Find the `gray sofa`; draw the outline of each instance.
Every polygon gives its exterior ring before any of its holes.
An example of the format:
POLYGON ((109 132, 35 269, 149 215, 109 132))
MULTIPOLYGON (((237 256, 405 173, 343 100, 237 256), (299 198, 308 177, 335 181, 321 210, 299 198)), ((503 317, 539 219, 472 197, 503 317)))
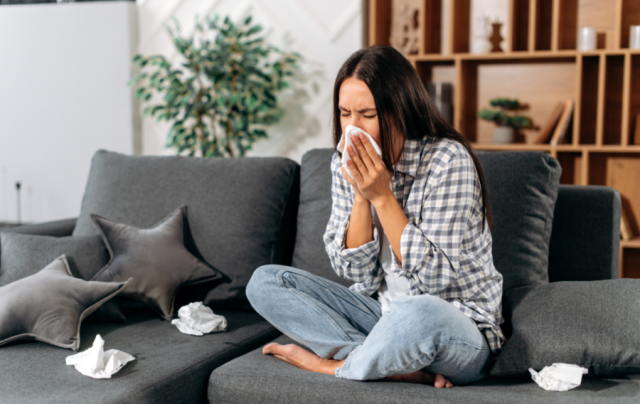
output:
MULTIPOLYGON (((351 283, 332 272, 321 238, 331 210, 330 148, 309 151, 303 158, 301 166, 291 160, 279 158, 225 160, 176 157, 134 157, 99 151, 94 158, 79 218, 15 228, 10 232, 64 237, 86 235, 94 231, 87 220, 91 212, 140 227, 148 227, 182 203, 188 206, 189 247, 226 276, 224 282, 184 288, 177 301, 201 300, 228 319, 228 331, 199 337, 187 336, 146 308, 133 305, 126 311, 127 323, 83 323, 81 329, 81 351, 89 347, 98 333, 106 340, 105 349, 115 348, 134 355, 137 359, 109 380, 94 380, 83 376, 63 362, 73 352, 38 342, 26 342, 0 347, 0 403, 62 402, 69 403, 244 403, 255 402, 292 403, 378 402, 499 403, 635 403, 640 402, 640 377, 586 378, 578 389, 562 393, 545 392, 528 378, 489 378, 470 385, 448 389, 386 381, 358 382, 307 372, 260 352, 262 346, 271 341, 293 343, 251 309, 243 290, 253 270, 263 264, 285 264, 304 269, 347 286, 351 283)), ((509 288, 530 284, 565 281, 593 281, 617 278, 618 263, 620 200, 616 190, 604 187, 556 186, 560 171, 555 160, 540 152, 479 153, 489 188, 490 202, 496 216, 493 257, 509 288), (534 252, 549 259, 535 263, 549 270, 546 280, 519 276, 532 254, 509 247, 517 236, 516 227, 539 225, 541 234, 551 233, 547 250, 534 252), (541 186, 550 189, 550 209, 531 212, 521 210, 523 194, 538 192, 541 186), (529 166, 541 163, 549 169, 542 175, 529 166)), ((509 321, 503 325, 508 333, 509 321)))

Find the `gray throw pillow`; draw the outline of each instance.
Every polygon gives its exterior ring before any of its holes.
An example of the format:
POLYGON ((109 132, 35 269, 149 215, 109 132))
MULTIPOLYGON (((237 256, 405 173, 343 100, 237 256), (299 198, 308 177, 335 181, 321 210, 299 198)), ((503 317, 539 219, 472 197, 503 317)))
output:
MULTIPOLYGON (((72 274, 77 278, 88 280, 92 279, 107 263, 110 258, 106 247, 100 236, 76 237, 57 237, 12 233, 1 233, 0 238, 1 242, 0 265, 0 286, 4 286, 28 276, 35 274, 59 256, 65 255, 72 274)), ((125 322, 126 320, 117 299, 113 299, 102 306, 87 318, 87 322, 125 322)))
POLYGON ((174 313, 174 303, 177 292, 183 286, 212 281, 222 277, 219 273, 189 252, 185 247, 184 240, 186 217, 186 205, 177 209, 150 229, 141 229, 131 226, 114 222, 93 214, 91 216, 102 235, 111 257, 109 263, 92 280, 106 282, 121 282, 131 277, 133 280, 121 295, 143 302, 160 314, 165 320, 171 320, 174 313))
POLYGON ((504 299, 511 309, 510 314, 514 333, 505 344, 490 374, 496 376, 513 377, 529 375, 528 367, 537 371, 556 362, 574 364, 588 368, 590 376, 610 376, 632 374, 640 374, 640 280, 630 279, 575 282, 561 282, 518 288, 506 293, 504 299))
POLYGON ((80 326, 83 319, 93 311, 120 292, 130 280, 118 283, 95 282, 82 280, 72 276, 64 254, 35 274, 0 287, 0 345, 19 340, 34 339, 57 346, 77 350, 80 345, 80 326))

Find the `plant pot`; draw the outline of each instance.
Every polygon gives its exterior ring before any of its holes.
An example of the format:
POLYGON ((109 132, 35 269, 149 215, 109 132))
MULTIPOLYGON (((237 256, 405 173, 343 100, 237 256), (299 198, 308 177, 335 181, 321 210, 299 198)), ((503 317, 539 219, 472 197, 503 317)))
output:
POLYGON ((504 144, 513 143, 515 136, 515 132, 514 128, 507 126, 496 126, 494 130, 493 137, 493 142, 496 144, 504 144))

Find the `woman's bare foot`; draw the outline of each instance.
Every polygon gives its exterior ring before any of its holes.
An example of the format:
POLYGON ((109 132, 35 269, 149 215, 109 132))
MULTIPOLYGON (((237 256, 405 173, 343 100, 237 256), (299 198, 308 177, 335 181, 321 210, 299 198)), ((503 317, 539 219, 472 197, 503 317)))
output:
POLYGON ((445 379, 442 375, 438 374, 435 375, 431 373, 421 371, 417 371, 407 374, 403 375, 399 375, 384 377, 387 379, 398 381, 413 383, 432 385, 437 388, 444 388, 442 387, 450 388, 454 385, 449 381, 445 379))
MULTIPOLYGON (((263 349, 263 354, 271 354, 277 358, 305 370, 332 375, 335 375, 335 369, 343 365, 344 360, 337 360, 325 359, 295 344, 282 345, 277 343, 268 343, 263 349)), ((449 388, 453 387, 452 383, 444 378, 442 375, 435 375, 427 372, 417 371, 409 374, 384 377, 386 379, 414 383, 433 385, 437 388, 449 388)))
POLYGON ((342 366, 345 360, 337 360, 325 359, 318 356, 295 344, 282 345, 277 343, 271 343, 263 347, 263 354, 271 354, 277 358, 294 365, 304 370, 333 375, 335 375, 335 369, 342 366))

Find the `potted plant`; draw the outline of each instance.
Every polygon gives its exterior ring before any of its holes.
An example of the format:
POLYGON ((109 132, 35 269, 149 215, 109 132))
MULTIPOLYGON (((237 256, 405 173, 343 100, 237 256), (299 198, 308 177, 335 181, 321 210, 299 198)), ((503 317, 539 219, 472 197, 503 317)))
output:
POLYGON ((163 55, 145 56, 138 54, 133 59, 134 64, 140 67, 140 71, 128 84, 137 87, 136 98, 147 104, 143 111, 143 116, 155 117, 157 121, 170 121, 171 126, 167 135, 166 146, 174 148, 179 155, 231 157, 244 155, 258 139, 268 137, 265 127, 279 122, 285 112, 278 104, 277 93, 289 87, 289 78, 299 66, 302 56, 295 52, 287 53, 273 46, 265 45, 261 25, 251 25, 251 15, 237 26, 228 16, 221 22, 217 15, 201 21, 196 16, 195 33, 187 38, 183 36, 177 21, 166 28, 182 60, 180 67, 175 67, 163 55), (162 97, 157 103, 152 100, 154 93, 162 97))
POLYGON ((514 113, 524 108, 517 99, 498 98, 490 100, 491 107, 498 108, 497 110, 485 108, 480 111, 478 115, 480 119, 495 122, 496 126, 494 130, 493 142, 497 144, 512 143, 515 137, 515 132, 519 129, 527 128, 531 127, 531 120, 527 117, 514 113))

